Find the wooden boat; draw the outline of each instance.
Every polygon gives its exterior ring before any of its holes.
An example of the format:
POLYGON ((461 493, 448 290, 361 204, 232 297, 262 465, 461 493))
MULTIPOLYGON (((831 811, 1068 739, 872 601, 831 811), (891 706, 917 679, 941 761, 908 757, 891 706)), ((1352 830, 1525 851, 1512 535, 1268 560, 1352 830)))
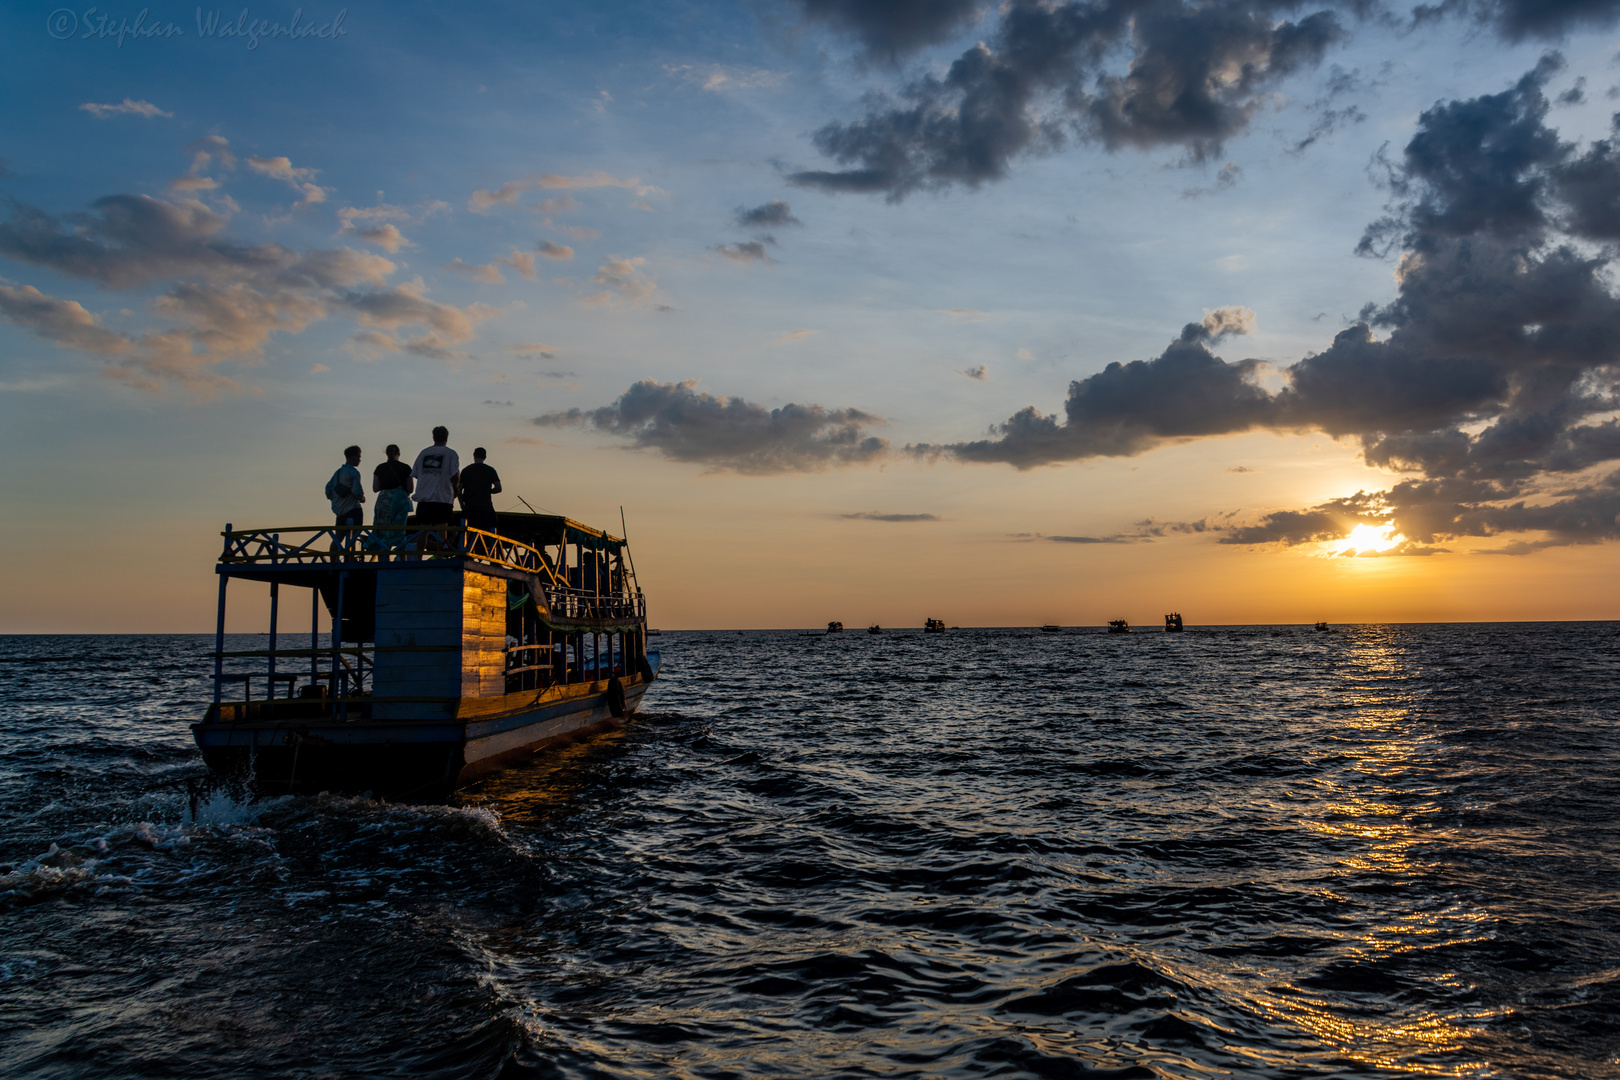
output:
POLYGON ((1315 624, 1315 630, 1321 632, 1332 632, 1332 628, 1326 621, 1320 621, 1315 624))
POLYGON ((827 625, 826 633, 841 633, 844 629, 844 625, 839 621, 830 621, 827 625))
POLYGON ((946 630, 946 624, 941 620, 929 618, 925 620, 925 633, 944 633, 946 630))
POLYGON ((1041 632, 1046 633, 1057 633, 1061 632, 1062 628, 1059 624, 1045 624, 1040 627, 1041 632))
POLYGON ((1117 619, 1108 621, 1107 628, 1109 633, 1123 633, 1127 634, 1132 632, 1128 622, 1123 619, 1117 619))
POLYGON ((873 625, 869 626, 867 632, 870 634, 881 634, 882 630, 880 626, 874 623, 873 625))
POLYGON ((213 703, 191 731, 214 775, 248 781, 257 792, 350 791, 400 798, 435 798, 554 745, 623 724, 634 713, 659 669, 660 652, 646 648, 646 609, 625 541, 566 518, 533 514, 497 514, 497 533, 451 526, 319 527, 226 531, 220 560, 213 703), (224 650, 227 587, 232 581, 268 584, 270 597, 268 649, 237 652, 224 650), (284 648, 281 595, 286 587, 310 589, 308 648, 284 648))
POLYGON ((1166 632, 1184 632, 1183 620, 1180 613, 1170 613, 1165 616, 1165 626, 1164 628, 1166 632))

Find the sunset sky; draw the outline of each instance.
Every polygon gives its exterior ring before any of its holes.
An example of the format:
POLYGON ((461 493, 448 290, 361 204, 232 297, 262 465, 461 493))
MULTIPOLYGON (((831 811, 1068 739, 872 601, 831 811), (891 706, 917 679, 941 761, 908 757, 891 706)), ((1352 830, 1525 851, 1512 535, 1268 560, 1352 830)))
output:
MULTIPOLYGON (((1620 254, 1620 41, 1617 0, 1408 3, 1140 0, 676 3, 599 5, 391 3, 242 9, 74 8, 19 2, 0 12, 0 444, 4 450, 0 632, 173 632, 211 630, 219 529, 330 523, 323 487, 349 442, 363 446, 366 476, 393 441, 411 458, 442 422, 465 461, 482 444, 505 482, 502 510, 528 503, 618 532, 621 504, 654 626, 701 627, 885 626, 1149 623, 1179 609, 1190 623, 1614 618, 1620 590, 1620 309, 1613 263, 1620 254)), ((259 598, 246 588, 232 629, 259 629, 259 598)))

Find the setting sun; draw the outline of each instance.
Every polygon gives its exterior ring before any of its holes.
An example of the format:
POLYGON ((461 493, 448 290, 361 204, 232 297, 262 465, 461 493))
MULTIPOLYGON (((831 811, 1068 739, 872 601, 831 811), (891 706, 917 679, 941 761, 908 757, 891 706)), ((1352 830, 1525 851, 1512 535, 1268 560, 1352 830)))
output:
POLYGON ((1359 524, 1345 538, 1337 542, 1331 549, 1333 555, 1343 555, 1352 552, 1381 552, 1396 547, 1406 539, 1395 531, 1392 525, 1359 524))

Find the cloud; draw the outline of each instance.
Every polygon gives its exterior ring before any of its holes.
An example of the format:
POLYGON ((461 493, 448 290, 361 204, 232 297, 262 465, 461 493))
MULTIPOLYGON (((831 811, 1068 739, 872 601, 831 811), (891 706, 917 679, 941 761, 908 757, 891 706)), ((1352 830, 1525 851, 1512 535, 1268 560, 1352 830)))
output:
POLYGON ((544 257, 555 260, 567 260, 574 258, 574 251, 572 247, 565 245, 559 245, 547 240, 541 242, 537 249, 544 257))
POLYGON ((761 262, 768 266, 773 264, 763 243, 756 241, 748 241, 727 245, 719 245, 711 249, 728 260, 743 264, 761 262))
POLYGON ((838 516, 845 520, 860 520, 898 523, 921 522, 936 522, 945 520, 935 514, 927 513, 885 513, 877 511, 865 511, 861 512, 845 513, 838 516))
POLYGON ((506 256, 498 256, 493 261, 507 266, 516 271, 524 278, 531 281, 537 280, 537 273, 535 260, 533 255, 522 250, 514 249, 506 256))
POLYGON ((187 146, 186 151, 192 155, 192 161, 186 172, 170 181, 169 187, 174 191, 183 193, 212 190, 220 186, 217 180, 203 174, 217 160, 221 168, 228 170, 235 168, 236 158, 229 148, 228 141, 221 136, 211 135, 196 140, 187 146))
POLYGON ((442 267, 446 270, 461 274, 481 283, 492 284, 504 282, 504 277, 493 263, 479 265, 466 263, 459 257, 442 267))
MULTIPOLYGON (((7 317, 62 345, 110 359, 106 374, 136 387, 154 391, 175 382, 201 398, 238 385, 215 368, 224 361, 258 362, 272 334, 297 334, 334 314, 349 316, 366 329, 357 341, 369 349, 443 357, 448 347, 471 339, 473 322, 490 312, 476 305, 463 309, 428 301, 419 283, 389 288, 386 282, 398 267, 385 257, 349 248, 295 250, 276 243, 241 244, 226 234, 234 202, 221 199, 213 208, 186 194, 168 199, 122 194, 97 199, 86 212, 57 216, 13 202, 8 219, 0 223, 0 256, 116 290, 156 288, 145 309, 165 326, 138 334, 115 334, 71 302, 16 291, 9 298, 7 317), (392 331, 416 324, 426 332, 413 338, 396 337, 392 331)), ((192 176, 201 177, 214 163, 229 169, 236 161, 223 137, 211 136, 191 144, 192 176)), ((302 185, 311 173, 278 159, 259 159, 255 167, 265 174, 302 185)), ((347 230, 398 214, 378 208, 339 215, 347 230)))
POLYGON ((316 374, 328 372, 331 370, 326 364, 316 363, 311 366, 311 374, 316 374))
POLYGON ((0 281, 0 318, 57 345, 106 356, 123 355, 136 351, 135 343, 123 335, 107 330, 96 317, 77 302, 60 300, 42 293, 32 285, 14 286, 0 281))
MULTIPOLYGON (((1005 178, 1019 159, 1049 154, 1073 139, 1097 142, 1110 151, 1176 146, 1190 163, 1212 159, 1270 106, 1284 104, 1276 89, 1285 79, 1317 69, 1329 50, 1351 36, 1341 12, 1358 21, 1388 21, 1393 13, 1379 5, 1352 0, 1012 0, 998 5, 961 0, 874 4, 851 0, 797 0, 808 17, 856 36, 870 58, 894 61, 925 46, 946 42, 993 10, 993 24, 942 73, 912 77, 892 93, 868 92, 859 118, 832 121, 815 132, 812 142, 839 167, 790 173, 790 182, 831 192, 882 194, 893 202, 919 191, 978 186, 1005 178)), ((1505 40, 1555 39, 1577 31, 1610 27, 1620 20, 1618 0, 1441 0, 1412 9, 1414 24, 1459 17, 1472 19, 1505 40)), ((1300 152, 1336 128, 1366 119, 1355 105, 1328 104, 1356 84, 1335 68, 1324 96, 1306 108, 1315 116, 1310 133, 1293 148, 1300 152)), ((1216 189, 1237 177, 1234 173, 1219 177, 1216 189)))
POLYGON ((794 215, 788 202, 776 199, 752 208, 738 207, 734 214, 737 224, 745 228, 770 228, 794 226, 802 226, 803 222, 794 215))
POLYGON ((549 359, 555 359, 558 351, 555 347, 544 343, 526 343, 508 346, 506 351, 515 355, 537 357, 549 359))
POLYGON ((820 332, 814 329, 799 329, 782 333, 776 340, 775 344, 789 344, 801 341, 820 332))
POLYGON ((108 119, 116 116, 127 115, 139 116, 146 119, 152 119, 157 117, 172 118, 174 113, 162 110, 146 100, 133 100, 127 97, 120 104, 104 104, 88 103, 82 104, 78 107, 98 119, 108 119))
POLYGON ((942 43, 959 31, 976 22, 987 5, 976 0, 924 0, 908 3, 871 3, 860 0, 798 0, 807 17, 832 25, 857 37, 871 57, 891 61, 929 45, 942 43))
MULTIPOLYGON (((964 461, 1003 461, 1024 469, 1062 461, 1098 456, 1131 456, 1166 442, 1246 430, 1266 423, 1277 413, 1273 398, 1254 381, 1263 363, 1255 359, 1228 364, 1207 350, 1217 333, 1203 322, 1188 324, 1175 342, 1153 360, 1109 364, 1101 373, 1071 383, 1063 420, 1028 407, 993 429, 996 438, 942 447, 921 446, 913 449, 926 455, 943 450, 964 461)), ((1235 316, 1210 314, 1218 329, 1235 316)), ((1219 309, 1224 314, 1246 309, 1219 309)))
POLYGON ((1026 409, 993 428, 988 440, 911 448, 918 454, 1010 463, 1022 468, 1062 461, 1140 453, 1166 443, 1253 430, 1315 430, 1359 440, 1368 464, 1422 477, 1361 499, 1277 512, 1223 537, 1225 543, 1303 543, 1344 536, 1355 524, 1387 520, 1419 548, 1456 536, 1490 536, 1517 529, 1546 533, 1539 546, 1613 537, 1614 474, 1603 480, 1594 471, 1620 460, 1620 302, 1612 288, 1620 229, 1620 155, 1613 140, 1571 144, 1547 126, 1546 83, 1562 65, 1553 53, 1502 93, 1437 104, 1423 113, 1399 160, 1387 164, 1392 203, 1362 238, 1363 254, 1398 253, 1396 299, 1384 306, 1371 305, 1324 349, 1280 369, 1283 387, 1271 392, 1257 383, 1260 360, 1225 361, 1210 351, 1219 338, 1254 330, 1254 312, 1236 306, 1209 311, 1155 359, 1117 364, 1071 384, 1061 417, 1026 409))
POLYGON ((593 283, 605 286, 603 291, 586 296, 583 301, 589 306, 607 306, 622 298, 635 305, 657 306, 658 291, 655 282, 640 269, 647 261, 641 257, 622 258, 610 255, 591 279, 593 283))
POLYGON ((974 309, 953 308, 949 309, 940 309, 942 313, 955 320, 971 322, 977 322, 985 320, 989 316, 986 312, 974 309))
POLYGON ((1419 8, 1418 18, 1434 17, 1448 9, 1467 11, 1511 42, 1532 39, 1555 40, 1577 30, 1590 29, 1597 30, 1613 26, 1620 16, 1620 4, 1612 0, 1477 0, 1473 3, 1442 3, 1432 9, 1419 8))
POLYGON ((1252 309, 1240 306, 1225 306, 1211 310, 1206 308, 1200 324, 1211 341, 1217 341, 1225 337, 1235 335, 1252 335, 1257 330, 1257 317, 1252 309))
POLYGON ((1193 199, 1227 190, 1234 186, 1243 173, 1242 168, 1232 161, 1227 161, 1218 171, 1214 182, 1209 188, 1187 188, 1182 193, 1182 199, 1193 199))
POLYGON ((351 233, 392 253, 397 252, 401 247, 414 246, 401 232, 395 222, 417 224, 436 214, 448 212, 450 206, 443 201, 433 200, 411 211, 398 205, 382 204, 367 208, 347 207, 341 208, 335 213, 341 223, 340 233, 351 233))
POLYGON ((824 469, 870 463, 888 455, 888 441, 869 434, 868 429, 883 419, 856 409, 828 409, 818 405, 789 404, 773 410, 746 401, 697 391, 695 380, 665 384, 648 378, 633 385, 614 403, 592 410, 575 409, 538 416, 534 422, 543 426, 574 424, 630 439, 634 448, 656 450, 667 458, 755 475, 824 469))
POLYGON ((353 231, 355 235, 386 250, 391 254, 397 253, 401 247, 414 246, 392 223, 357 227, 353 231))
POLYGON ((302 194, 301 205, 317 204, 325 201, 329 191, 312 182, 317 170, 310 168, 294 168, 287 156, 267 158, 252 155, 245 160, 250 169, 264 176, 283 181, 302 194))
POLYGON ((548 174, 508 182, 494 189, 476 189, 468 201, 468 210, 477 213, 485 213, 497 206, 517 204, 524 193, 533 190, 576 190, 605 187, 635 189, 638 194, 659 193, 659 189, 643 185, 637 178, 620 178, 606 172, 598 171, 590 174, 579 176, 567 176, 548 174))
MULTIPOLYGON (((817 149, 844 168, 790 173, 790 182, 832 192, 881 193, 894 202, 918 191, 977 186, 1005 178, 1017 158, 1052 152, 1073 136, 1100 142, 1109 150, 1178 145, 1192 161, 1217 155, 1226 140, 1243 132, 1283 78, 1314 67, 1345 34, 1334 12, 1320 9, 1292 21, 1276 19, 1278 5, 1229 3, 1013 0, 1001 8, 995 33, 959 55, 944 75, 913 78, 895 97, 869 94, 867 114, 853 121, 828 123, 812 136, 817 149), (1112 56, 1128 55, 1123 72, 1108 68, 1112 56)), ((945 4, 918 8, 918 42, 946 32, 971 9, 945 4)), ((861 33, 873 50, 897 44, 840 4, 826 14, 861 33)))
POLYGON ((787 73, 717 64, 698 66, 684 65, 665 65, 665 71, 670 77, 696 84, 706 91, 714 92, 775 87, 787 78, 787 73))
POLYGON ((960 373, 971 379, 978 381, 986 381, 990 378, 987 366, 982 364, 962 370, 960 373))

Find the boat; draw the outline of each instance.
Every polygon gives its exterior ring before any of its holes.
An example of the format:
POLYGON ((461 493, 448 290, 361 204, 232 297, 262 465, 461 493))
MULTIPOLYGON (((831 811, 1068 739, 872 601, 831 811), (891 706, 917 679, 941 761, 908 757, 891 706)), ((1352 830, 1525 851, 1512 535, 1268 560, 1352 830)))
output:
POLYGON ((944 633, 946 630, 946 624, 941 620, 930 618, 925 621, 924 633, 944 633))
POLYGON ((1165 626, 1164 628, 1166 632, 1184 632, 1183 620, 1180 613, 1170 613, 1165 616, 1165 626))
POLYGON ((839 621, 830 621, 827 625, 826 633, 841 633, 844 629, 843 623, 839 621))
POLYGON ((1320 621, 1315 624, 1315 630, 1321 632, 1332 632, 1332 628, 1326 621, 1320 621))
POLYGON ((1127 634, 1132 632, 1128 622, 1123 619, 1117 619, 1108 621, 1107 627, 1109 633, 1122 633, 1127 634))
POLYGON ((873 625, 869 626, 867 632, 870 634, 881 634, 882 630, 880 626, 874 623, 873 625))
POLYGON ((1057 633, 1061 632, 1062 628, 1059 624, 1045 624, 1040 627, 1041 632, 1046 633, 1057 633))
POLYGON ((385 798, 434 799, 555 745, 621 726, 635 713, 660 668, 660 652, 647 647, 646 606, 625 540, 561 516, 500 513, 493 532, 459 526, 319 527, 238 530, 227 524, 216 572, 219 583, 212 703, 191 732, 215 779, 246 783, 257 794, 330 791, 367 792, 385 798), (232 583, 269 585, 268 649, 225 651, 226 589, 232 583), (308 647, 287 647, 282 592, 309 589, 308 647))

